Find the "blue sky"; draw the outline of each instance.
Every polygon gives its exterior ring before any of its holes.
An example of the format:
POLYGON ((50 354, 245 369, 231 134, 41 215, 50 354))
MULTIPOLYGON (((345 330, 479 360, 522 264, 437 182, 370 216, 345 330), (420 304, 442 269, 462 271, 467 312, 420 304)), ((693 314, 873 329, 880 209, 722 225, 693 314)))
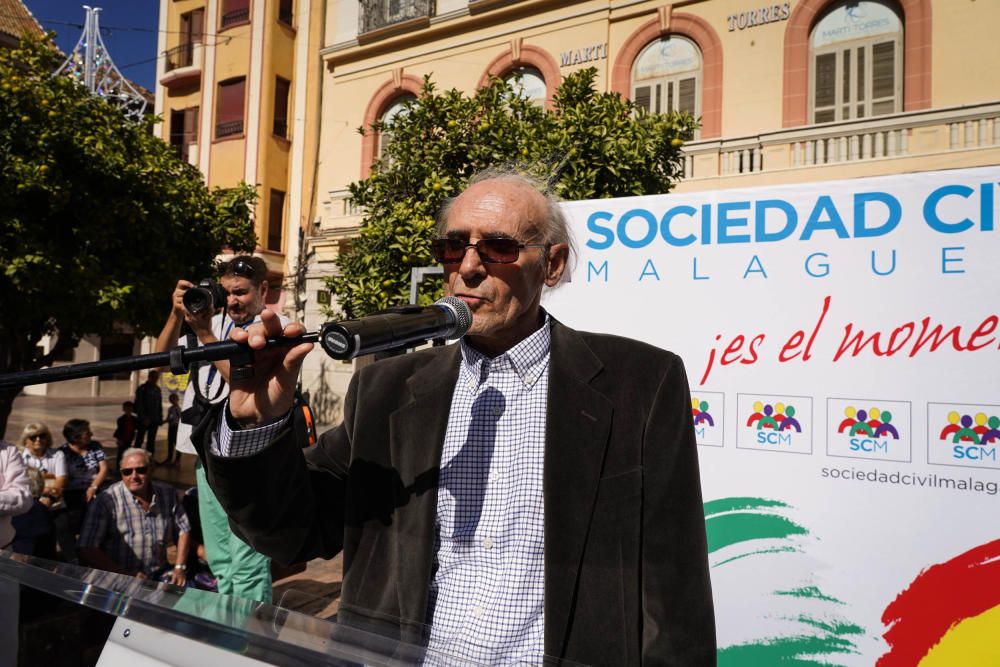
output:
POLYGON ((102 38, 114 62, 124 75, 152 91, 155 86, 159 0, 51 0, 22 0, 44 28, 57 33, 56 42, 61 49, 67 53, 74 48, 82 32, 85 17, 84 4, 101 8, 100 19, 102 38))

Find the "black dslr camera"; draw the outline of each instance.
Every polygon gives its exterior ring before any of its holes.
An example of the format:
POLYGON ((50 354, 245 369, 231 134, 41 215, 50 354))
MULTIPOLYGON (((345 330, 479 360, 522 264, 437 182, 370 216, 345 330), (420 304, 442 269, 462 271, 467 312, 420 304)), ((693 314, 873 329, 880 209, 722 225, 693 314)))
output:
POLYGON ((195 315, 205 310, 213 311, 226 303, 229 293, 218 283, 207 278, 201 280, 198 285, 185 291, 182 297, 183 305, 190 314, 195 315))

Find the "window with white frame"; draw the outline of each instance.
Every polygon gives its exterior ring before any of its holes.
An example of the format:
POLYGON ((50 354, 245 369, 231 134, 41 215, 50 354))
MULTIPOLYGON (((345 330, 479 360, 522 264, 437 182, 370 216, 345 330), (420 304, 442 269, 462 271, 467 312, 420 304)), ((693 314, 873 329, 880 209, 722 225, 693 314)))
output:
POLYGON ((632 71, 632 100, 640 106, 653 113, 665 113, 673 111, 687 112, 696 117, 700 115, 701 109, 700 96, 702 59, 700 51, 694 42, 676 34, 655 41, 645 47, 636 59, 632 71))
MULTIPOLYGON (((391 105, 386 108, 380 119, 383 124, 391 124, 391 121, 398 115, 407 111, 407 103, 417 99, 413 94, 406 94, 395 99, 391 105)), ((380 157, 391 140, 391 133, 388 129, 383 129, 379 132, 378 139, 378 149, 377 153, 380 157)))
POLYGON ((813 29, 810 36, 811 65, 810 80, 810 115, 814 123, 821 123, 893 114, 902 110, 902 70, 903 23, 893 3, 876 0, 840 0, 831 5, 813 29))
POLYGON ((544 106, 547 95, 546 83, 542 74, 537 68, 527 66, 514 69, 503 78, 516 94, 529 100, 535 105, 544 106))

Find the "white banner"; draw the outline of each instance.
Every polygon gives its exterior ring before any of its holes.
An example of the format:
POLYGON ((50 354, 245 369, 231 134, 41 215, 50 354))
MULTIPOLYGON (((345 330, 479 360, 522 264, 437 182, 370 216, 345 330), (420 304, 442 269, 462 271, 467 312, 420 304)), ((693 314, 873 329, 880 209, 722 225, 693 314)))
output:
POLYGON ((810 184, 566 203, 579 253, 571 281, 547 295, 545 307, 568 326, 638 338, 682 355, 693 395, 717 613, 720 665, 793 663, 835 665, 1000 664, 1000 527, 997 492, 1000 479, 1000 168, 992 167, 810 184))

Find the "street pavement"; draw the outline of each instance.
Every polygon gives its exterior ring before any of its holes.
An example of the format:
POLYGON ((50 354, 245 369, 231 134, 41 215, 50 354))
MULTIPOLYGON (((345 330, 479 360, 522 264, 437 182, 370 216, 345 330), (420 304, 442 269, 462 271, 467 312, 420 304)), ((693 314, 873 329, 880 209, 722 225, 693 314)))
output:
MULTIPOLYGON (((89 421, 96 440, 102 443, 112 469, 109 479, 115 480, 115 461, 117 449, 113 435, 117 418, 121 413, 123 398, 87 397, 76 398, 31 396, 21 395, 15 401, 8 422, 4 439, 13 443, 17 442, 25 425, 30 422, 43 422, 50 428, 56 447, 63 442, 62 425, 71 418, 81 418, 89 421)), ((273 584, 275 605, 321 618, 331 618, 337 610, 341 585, 342 558, 339 554, 334 560, 315 559, 306 564, 305 570, 276 579, 273 584)), ((180 468, 154 467, 153 477, 170 483, 182 490, 195 485, 194 465, 196 456, 183 454, 180 468)), ((155 458, 160 460, 166 456, 166 424, 158 429, 155 458)), ((328 427, 319 426, 319 432, 328 427)))

